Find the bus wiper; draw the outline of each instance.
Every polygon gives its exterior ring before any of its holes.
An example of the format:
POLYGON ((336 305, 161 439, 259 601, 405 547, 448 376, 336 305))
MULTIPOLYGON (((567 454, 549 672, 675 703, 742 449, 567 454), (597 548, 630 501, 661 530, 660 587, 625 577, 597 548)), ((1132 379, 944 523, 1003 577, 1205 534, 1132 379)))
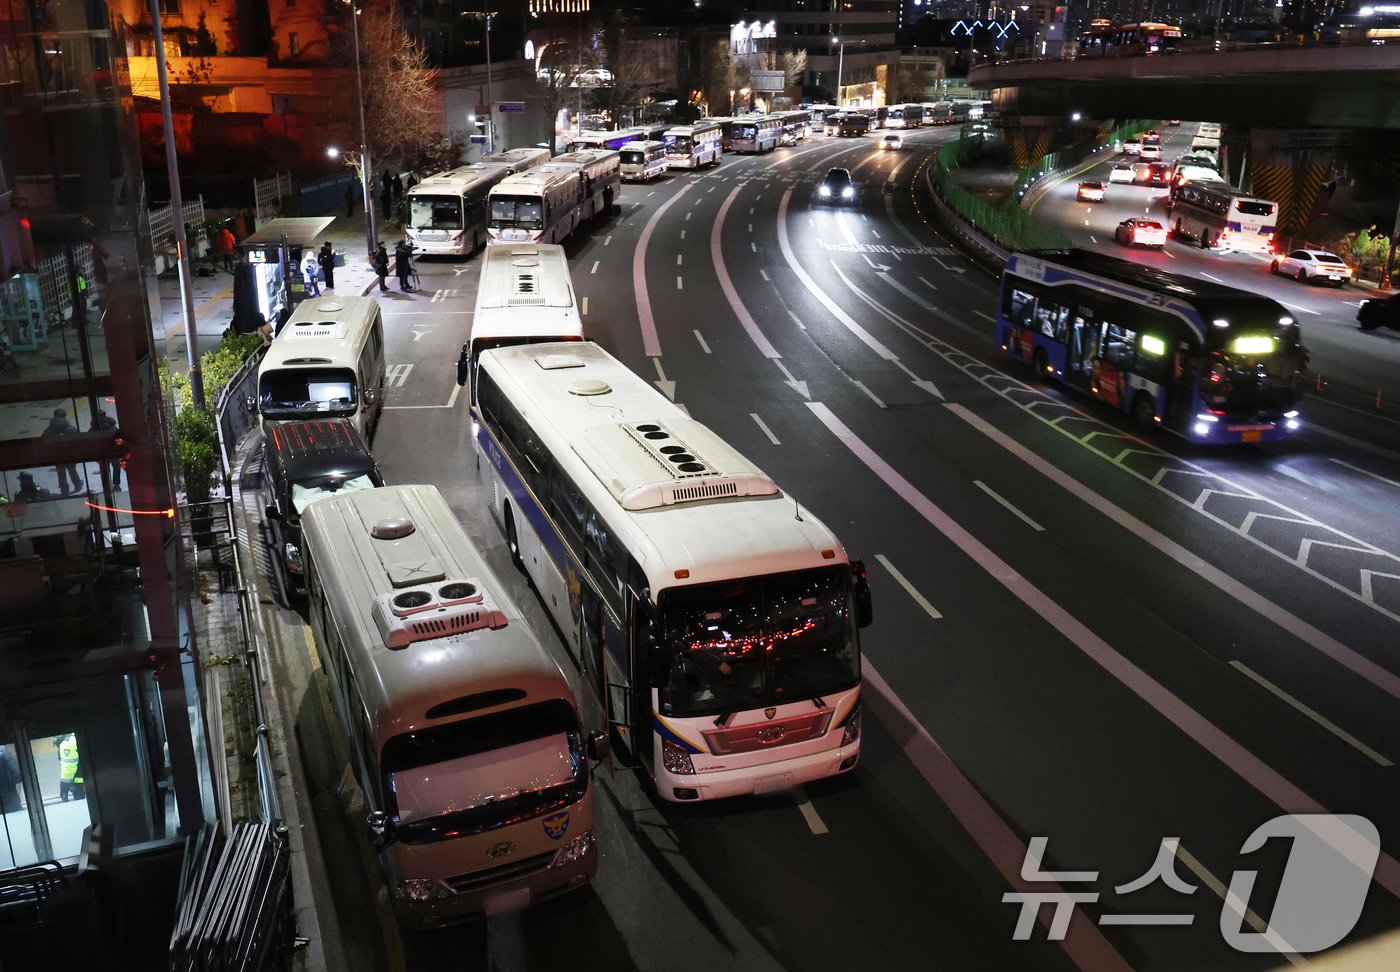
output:
POLYGON ((810 684, 800 671, 793 669, 786 674, 795 682, 799 684, 801 690, 806 698, 813 703, 816 708, 821 709, 826 708, 827 705, 823 697, 818 693, 811 691, 810 684))

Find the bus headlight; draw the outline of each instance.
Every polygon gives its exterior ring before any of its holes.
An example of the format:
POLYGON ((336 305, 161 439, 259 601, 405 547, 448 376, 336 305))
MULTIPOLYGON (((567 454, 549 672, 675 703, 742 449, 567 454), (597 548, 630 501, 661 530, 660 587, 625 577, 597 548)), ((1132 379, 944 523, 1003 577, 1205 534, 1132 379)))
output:
POLYGON ((397 885, 397 895, 406 901, 421 903, 453 897, 455 893, 439 879, 413 878, 399 881, 397 885))
POLYGON ((845 724, 841 746, 852 745, 860 739, 862 714, 858 702, 845 724))
POLYGON ((1192 429, 1194 434, 1199 437, 1205 437, 1210 433, 1212 426, 1218 422, 1218 417, 1214 415, 1206 413, 1207 414, 1198 414, 1192 429))
POLYGON ((557 867, 577 861, 591 853, 594 845, 594 835, 592 831, 586 831, 568 841, 556 854, 550 866, 557 867))
POLYGON ((285 558, 288 571, 294 574, 302 574, 304 567, 302 553, 297 545, 289 542, 285 544, 285 558))
POLYGON ((1290 431, 1296 431, 1300 426, 1299 412, 1295 410, 1284 413, 1285 427, 1290 431))
POLYGON ((695 772, 690 754, 680 745, 667 739, 662 739, 662 748, 663 766, 668 772, 678 775, 694 775, 695 772))

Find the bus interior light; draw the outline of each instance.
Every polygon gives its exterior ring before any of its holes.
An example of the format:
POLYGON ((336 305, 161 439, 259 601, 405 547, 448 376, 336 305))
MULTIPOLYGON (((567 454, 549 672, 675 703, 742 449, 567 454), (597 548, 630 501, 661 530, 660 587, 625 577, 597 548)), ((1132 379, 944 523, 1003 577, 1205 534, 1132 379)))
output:
POLYGON ((1230 325, 1228 319, 1222 318, 1217 318, 1212 320, 1212 326, 1218 328, 1226 328, 1230 325))

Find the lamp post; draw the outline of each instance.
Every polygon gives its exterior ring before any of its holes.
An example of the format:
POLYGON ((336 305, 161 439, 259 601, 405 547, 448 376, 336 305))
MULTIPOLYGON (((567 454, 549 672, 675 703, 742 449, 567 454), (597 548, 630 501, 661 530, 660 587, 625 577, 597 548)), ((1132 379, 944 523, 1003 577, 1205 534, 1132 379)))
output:
POLYGON ((494 13, 489 11, 484 14, 485 22, 486 81, 488 105, 487 128, 487 154, 494 154, 494 118, 495 110, 492 86, 492 72, 490 42, 491 19, 494 13))
POLYGON ((356 99, 358 106, 361 144, 360 149, 360 168, 364 208, 366 217, 366 230, 367 254, 373 255, 377 241, 375 222, 374 203, 370 189, 371 165, 368 142, 360 64, 361 60, 357 25, 359 11, 355 4, 355 0, 349 0, 351 11, 352 33, 355 55, 356 99))
POLYGON ((836 91, 836 102, 838 108, 843 107, 841 95, 843 66, 844 46, 844 42, 838 38, 833 37, 831 41, 838 46, 838 71, 836 91))

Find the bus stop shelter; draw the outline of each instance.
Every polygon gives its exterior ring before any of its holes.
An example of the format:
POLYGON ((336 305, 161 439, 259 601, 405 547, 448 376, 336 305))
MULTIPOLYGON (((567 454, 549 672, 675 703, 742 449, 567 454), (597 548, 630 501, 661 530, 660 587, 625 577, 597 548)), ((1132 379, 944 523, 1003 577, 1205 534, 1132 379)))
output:
POLYGON ((333 222, 333 216, 279 218, 263 221, 256 231, 237 244, 239 256, 235 269, 232 327, 240 333, 254 333, 265 322, 272 322, 278 329, 306 293, 299 268, 304 249, 317 247, 316 240, 333 222))

